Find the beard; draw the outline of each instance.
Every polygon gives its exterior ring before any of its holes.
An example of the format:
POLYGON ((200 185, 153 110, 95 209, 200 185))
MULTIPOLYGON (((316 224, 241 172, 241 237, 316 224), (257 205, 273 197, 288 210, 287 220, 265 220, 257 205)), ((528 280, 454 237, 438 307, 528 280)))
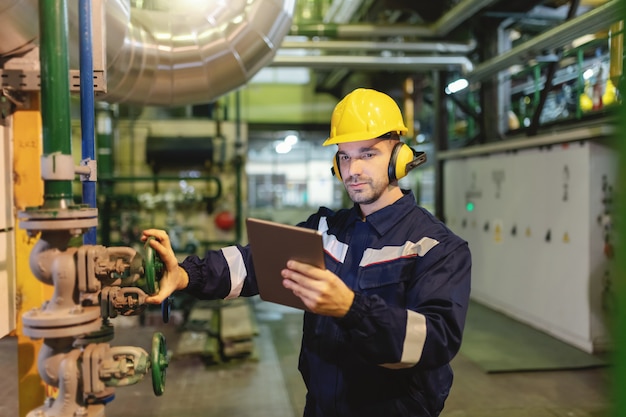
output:
POLYGON ((351 200, 355 203, 364 205, 368 205, 374 203, 379 199, 386 189, 388 184, 387 182, 374 182, 371 178, 367 179, 362 177, 350 177, 345 181, 344 185, 351 200), (358 189, 354 189, 350 188, 350 184, 356 184, 356 182, 363 185, 358 189))

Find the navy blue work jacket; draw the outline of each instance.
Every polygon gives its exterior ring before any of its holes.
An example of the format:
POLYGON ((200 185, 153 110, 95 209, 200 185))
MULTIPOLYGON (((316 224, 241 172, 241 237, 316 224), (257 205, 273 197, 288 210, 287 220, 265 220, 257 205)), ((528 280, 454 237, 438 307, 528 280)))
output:
MULTIPOLYGON (((418 206, 412 193, 405 190, 405 195, 393 204, 375 212, 362 220, 358 207, 334 211, 323 207, 299 226, 320 230, 323 234, 326 267, 340 277, 355 293, 355 299, 347 315, 339 319, 305 312, 299 367, 308 391, 304 417, 399 416, 430 417, 439 415, 450 390, 453 374, 449 363, 459 350, 469 301, 471 258, 467 243, 456 235, 426 210, 418 206)), ((200 298, 229 298, 258 294, 249 248, 238 245, 208 252, 204 258, 190 256, 180 265, 189 273, 190 283, 186 291, 200 298)))

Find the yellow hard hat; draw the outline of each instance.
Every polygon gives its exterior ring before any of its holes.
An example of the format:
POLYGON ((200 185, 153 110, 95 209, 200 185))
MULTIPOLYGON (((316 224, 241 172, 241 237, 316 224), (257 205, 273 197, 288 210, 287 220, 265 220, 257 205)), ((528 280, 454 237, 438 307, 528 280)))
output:
POLYGON ((397 104, 390 96, 375 90, 359 88, 346 95, 336 106, 331 116, 330 135, 324 142, 323 146, 341 143, 360 141, 373 139, 390 132, 396 132, 400 135, 405 134, 408 130, 404 123, 401 112, 397 104))

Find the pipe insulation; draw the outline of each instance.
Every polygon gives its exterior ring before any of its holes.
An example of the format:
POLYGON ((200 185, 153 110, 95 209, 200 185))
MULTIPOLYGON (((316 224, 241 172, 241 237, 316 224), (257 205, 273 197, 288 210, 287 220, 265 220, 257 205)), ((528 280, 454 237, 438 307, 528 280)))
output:
POLYGON ((406 53, 416 53, 445 54, 449 53, 468 54, 472 52, 476 49, 476 41, 472 39, 466 43, 438 42, 409 42, 405 41, 401 42, 363 41, 341 40, 315 40, 293 41, 287 36, 281 45, 281 50, 292 49, 318 50, 327 52, 331 51, 351 51, 377 52, 388 51, 406 53))
POLYGON ((35 47, 39 32, 37 20, 38 10, 38 5, 37 0, 0 0, 0 57, 12 55, 19 55, 35 47))
POLYGON ((188 2, 195 5, 187 10, 173 10, 169 12, 141 9, 131 9, 130 24, 126 24, 127 16, 107 14, 107 78, 108 92, 102 99, 109 102, 133 102, 139 104, 164 105, 181 105, 207 103, 245 84, 262 68, 270 63, 290 27, 295 0, 214 0, 203 2, 188 2))
MULTIPOLYGON (((172 106, 207 103, 245 84, 261 69, 271 62, 283 39, 289 31, 296 0, 210 0, 202 2, 183 1, 170 3, 172 10, 153 10, 134 8, 125 0, 108 0, 104 3, 105 11, 107 93, 97 98, 110 103, 123 102, 142 105, 172 106)), ((37 2, 32 0, 0 0, 0 56, 19 50, 35 46, 37 35, 37 2)), ((73 68, 78 67, 78 57, 73 55, 78 49, 78 2, 71 2, 69 9, 71 62, 73 68)))
POLYGON ((300 56, 278 55, 269 66, 274 67, 305 67, 313 69, 337 69, 346 68, 364 70, 395 70, 412 72, 419 71, 444 70, 451 70, 459 67, 464 74, 473 70, 473 63, 466 56, 390 56, 386 57, 358 55, 308 55, 300 56))

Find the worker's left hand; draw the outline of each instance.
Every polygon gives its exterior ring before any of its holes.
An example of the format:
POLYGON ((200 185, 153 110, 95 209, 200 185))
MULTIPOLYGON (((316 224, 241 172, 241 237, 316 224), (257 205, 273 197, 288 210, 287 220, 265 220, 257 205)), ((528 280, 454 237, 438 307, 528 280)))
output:
POLYGON ((299 297, 310 311, 322 315, 337 317, 342 317, 346 315, 350 308, 354 299, 354 292, 349 288, 345 284, 338 276, 328 270, 319 268, 305 263, 289 260, 286 268, 282 270, 283 284, 284 287, 291 290, 295 295, 299 297))

